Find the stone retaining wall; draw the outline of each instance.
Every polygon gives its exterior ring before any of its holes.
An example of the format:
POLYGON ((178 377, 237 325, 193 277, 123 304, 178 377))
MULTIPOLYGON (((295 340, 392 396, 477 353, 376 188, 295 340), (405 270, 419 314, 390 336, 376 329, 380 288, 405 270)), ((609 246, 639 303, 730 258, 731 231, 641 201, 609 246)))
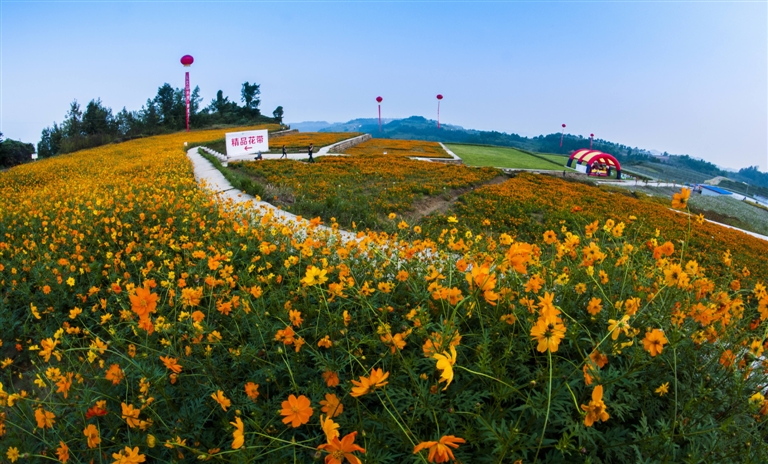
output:
POLYGON ((270 133, 269 132, 269 136, 275 138, 273 137, 278 137, 295 133, 297 133, 300 131, 297 129, 290 129, 286 130, 278 131, 270 133))
POLYGON ((373 137, 369 134, 363 134, 363 135, 339 142, 328 147, 328 152, 338 153, 342 153, 346 150, 352 147, 369 140, 373 137))

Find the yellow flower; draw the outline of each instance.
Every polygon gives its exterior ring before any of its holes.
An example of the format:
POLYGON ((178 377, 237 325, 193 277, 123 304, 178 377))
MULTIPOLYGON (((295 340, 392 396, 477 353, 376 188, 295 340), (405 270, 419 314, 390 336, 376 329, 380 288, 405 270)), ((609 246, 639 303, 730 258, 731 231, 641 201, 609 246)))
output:
POLYGON ((311 286, 318 285, 322 284, 328 280, 326 276, 327 272, 325 269, 321 270, 314 266, 310 266, 307 270, 305 276, 301 281, 305 286, 311 286))
POLYGON ((662 384, 655 390, 655 393, 659 394, 659 396, 663 396, 668 393, 669 386, 669 382, 666 382, 662 384))
POLYGON ((18 448, 14 447, 9 447, 6 454, 7 457, 10 461, 12 463, 16 462, 16 460, 18 460, 20 454, 18 448))
POLYGON ((225 397, 224 393, 222 390, 218 390, 217 392, 211 395, 211 396, 221 407, 224 411, 227 411, 227 408, 231 406, 231 401, 225 397))
POLYGON ((441 371, 440 382, 448 381, 443 389, 446 390, 452 381, 454 376, 453 365, 455 365, 457 353, 455 347, 451 345, 449 348, 451 353, 446 351, 435 354, 431 357, 437 361, 436 368, 441 371))
POLYGON ((231 444, 232 449, 238 449, 243 446, 244 442, 244 425, 241 419, 237 417, 234 422, 229 423, 236 428, 233 434, 233 441, 232 446, 231 444))

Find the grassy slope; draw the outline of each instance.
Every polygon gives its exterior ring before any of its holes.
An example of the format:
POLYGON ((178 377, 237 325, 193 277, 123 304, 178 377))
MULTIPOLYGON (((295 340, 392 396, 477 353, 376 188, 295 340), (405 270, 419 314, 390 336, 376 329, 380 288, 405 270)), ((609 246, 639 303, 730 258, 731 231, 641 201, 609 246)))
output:
MULTIPOLYGON (((728 197, 717 197, 692 194, 689 203, 692 212, 701 213, 708 219, 727 224, 764 235, 768 235, 768 211, 747 203, 728 197)), ((638 191, 649 195, 658 196, 670 199, 675 192, 679 192, 681 188, 663 187, 634 187, 630 190, 638 191)))
MULTIPOLYGON (((473 166, 485 166, 530 169, 536 169, 557 170, 562 168, 566 169, 560 161, 554 158, 549 162, 539 157, 533 156, 512 148, 502 147, 482 146, 451 144, 446 146, 461 158, 465 164, 473 166)), ((541 155, 549 159, 551 155, 541 155)))

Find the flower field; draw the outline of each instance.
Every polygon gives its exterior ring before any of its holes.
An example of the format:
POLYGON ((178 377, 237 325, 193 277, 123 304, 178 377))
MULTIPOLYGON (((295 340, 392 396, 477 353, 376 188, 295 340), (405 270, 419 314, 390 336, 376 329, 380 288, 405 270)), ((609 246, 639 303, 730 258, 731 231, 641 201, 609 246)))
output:
MULTIPOLYGON (((673 241, 687 239, 687 245, 701 262, 719 262, 719 257, 729 249, 737 261, 763 276, 768 275, 768 264, 761 258, 768 253, 768 243, 739 232, 706 222, 700 224, 695 221, 691 224, 686 216, 660 205, 658 198, 649 198, 645 201, 640 201, 624 190, 608 191, 580 183, 564 181, 556 177, 527 174, 522 174, 502 184, 485 186, 463 196, 453 214, 460 220, 456 226, 474 228, 487 221, 488 226, 480 227, 483 231, 497 233, 507 232, 527 241, 539 237, 548 229, 558 229, 564 225, 568 227, 580 227, 595 220, 627 221, 630 215, 634 217, 635 226, 647 234, 654 234, 657 229, 673 241)), ((446 217, 435 216, 421 226, 433 235, 440 232, 448 223, 446 217)))
MULTIPOLYGON (((349 132, 339 133, 303 132, 276 136, 269 136, 269 149, 270 153, 282 153, 282 145, 286 145, 286 153, 306 153, 310 144, 314 144, 314 154, 321 148, 362 134, 349 132)), ((212 149, 220 153, 226 153, 226 146, 224 137, 210 141, 203 141, 202 145, 212 149)), ((231 129, 226 132, 231 132, 236 131, 236 129, 231 129)))
POLYGON ((276 153, 280 152, 283 145, 286 145, 287 153, 306 152, 310 144, 314 144, 314 153, 322 147, 330 145, 361 135, 361 133, 347 132, 336 133, 314 132, 299 132, 270 138, 270 151, 276 153))
MULTIPOLYGON (((221 138, 222 130, 148 138, 74 153, 14 168, 0 175, 0 460, 11 462, 312 462, 339 463, 466 462, 768 462, 765 342, 768 321, 768 296, 759 245, 673 212, 645 210, 642 203, 575 184, 539 176, 523 176, 468 192, 450 216, 435 216, 399 237, 372 230, 348 241, 317 227, 321 221, 283 223, 258 210, 223 204, 196 185, 182 145, 221 138)), ((262 178, 305 178, 322 192, 333 192, 331 180, 370 185, 362 166, 378 162, 373 156, 320 159, 314 166, 291 162, 260 163, 262 178), (352 163, 354 175, 336 173, 337 163, 352 163)), ((387 168, 405 183, 411 171, 427 165, 437 188, 481 181, 496 172, 386 158, 387 168)), ((406 206, 411 190, 394 186, 398 193, 377 207, 406 206)), ((678 193, 674 204, 683 210, 688 196, 678 193)))
POLYGON ((404 213, 411 210, 414 200, 422 196, 434 196, 455 188, 481 184, 500 175, 500 171, 492 168, 479 169, 418 161, 386 155, 369 155, 344 157, 319 157, 316 163, 305 163, 293 161, 244 162, 233 163, 229 165, 279 189, 288 189, 294 202, 281 204, 284 209, 307 216, 319 216, 328 222, 333 216, 345 228, 361 228, 380 229, 392 223, 385 218, 391 213, 404 213))
POLYGON ((437 142, 410 140, 386 139, 378 139, 374 138, 350 148, 343 152, 346 154, 353 155, 383 155, 385 152, 388 156, 409 157, 446 158, 452 158, 437 142))

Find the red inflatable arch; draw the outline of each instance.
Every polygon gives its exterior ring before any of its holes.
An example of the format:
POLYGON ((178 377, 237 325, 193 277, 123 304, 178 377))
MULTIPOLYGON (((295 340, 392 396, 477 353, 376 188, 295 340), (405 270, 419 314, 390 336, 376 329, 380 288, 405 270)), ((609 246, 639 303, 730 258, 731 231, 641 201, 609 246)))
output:
POLYGON ((612 168, 616 170, 616 178, 621 179, 621 168, 620 164, 616 158, 609 154, 595 150, 583 149, 574 151, 571 155, 567 163, 567 167, 573 167, 573 161, 576 160, 577 164, 587 165, 587 175, 604 176, 610 176, 612 168))

